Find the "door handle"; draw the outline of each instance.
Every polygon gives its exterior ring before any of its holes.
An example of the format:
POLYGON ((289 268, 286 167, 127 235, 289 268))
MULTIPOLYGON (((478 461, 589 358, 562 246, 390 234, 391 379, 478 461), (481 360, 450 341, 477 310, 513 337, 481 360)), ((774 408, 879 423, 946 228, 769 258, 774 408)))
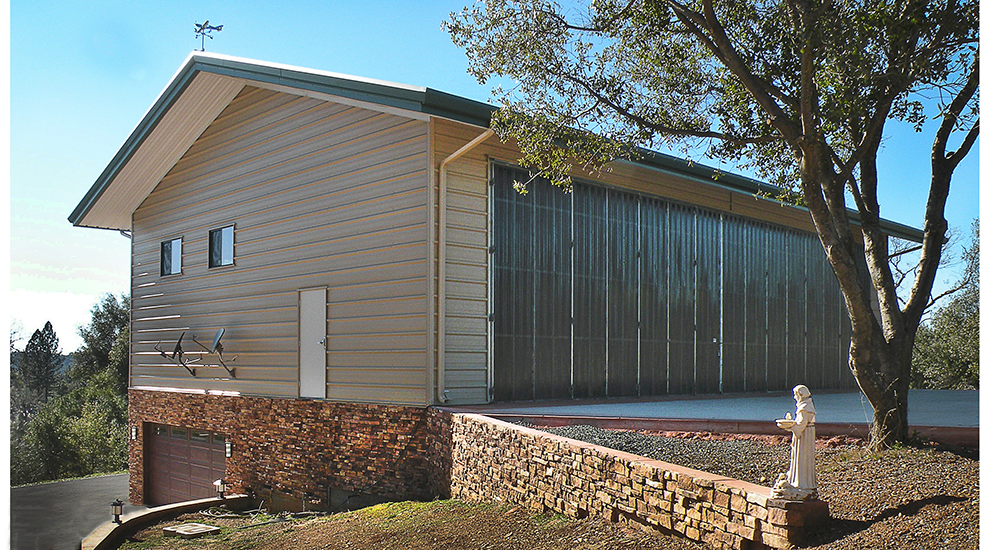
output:
POLYGON ((325 347, 326 342, 326 338, 324 337, 317 343, 320 345, 324 345, 325 347))

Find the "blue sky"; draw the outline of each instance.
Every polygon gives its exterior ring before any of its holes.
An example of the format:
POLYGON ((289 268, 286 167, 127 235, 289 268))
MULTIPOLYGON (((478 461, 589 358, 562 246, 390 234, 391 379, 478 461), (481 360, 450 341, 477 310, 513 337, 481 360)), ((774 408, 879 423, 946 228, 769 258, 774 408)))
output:
MULTIPOLYGON (((105 167, 190 52, 200 46, 193 33, 193 24, 207 19, 225 28, 205 45, 212 52, 430 87, 483 101, 489 100, 490 88, 480 86, 466 72, 466 58, 439 27, 450 11, 458 11, 468 0, 404 2, 265 2, 261 1, 131 2, 98 0, 86 2, 44 2, 16 0, 10 4, 10 319, 23 327, 22 347, 30 333, 51 319, 66 353, 78 347, 77 327, 89 321, 89 310, 103 294, 128 292, 129 241, 115 232, 72 227, 66 218, 105 167)), ((921 227, 929 173, 929 151, 933 130, 914 135, 909 127, 893 125, 881 155, 882 217, 921 227)), ((979 213, 979 146, 958 169, 946 214, 952 226, 968 236, 970 223, 979 213)), ((945 272, 942 281, 955 275, 945 272)))

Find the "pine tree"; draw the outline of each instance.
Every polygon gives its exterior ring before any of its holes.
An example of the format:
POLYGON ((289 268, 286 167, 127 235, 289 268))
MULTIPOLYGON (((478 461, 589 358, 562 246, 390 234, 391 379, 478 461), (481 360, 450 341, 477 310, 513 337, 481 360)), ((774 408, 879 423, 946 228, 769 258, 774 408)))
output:
POLYGON ((42 329, 35 330, 19 358, 17 374, 22 384, 28 389, 36 392, 40 395, 43 402, 47 402, 51 392, 59 381, 60 369, 63 359, 59 345, 59 341, 50 322, 46 322, 42 329))

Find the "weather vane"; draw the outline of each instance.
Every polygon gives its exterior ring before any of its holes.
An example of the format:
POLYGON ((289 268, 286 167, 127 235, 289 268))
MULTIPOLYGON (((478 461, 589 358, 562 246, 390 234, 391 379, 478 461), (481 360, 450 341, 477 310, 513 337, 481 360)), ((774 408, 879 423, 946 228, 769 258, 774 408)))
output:
POLYGON ((195 23, 195 38, 201 37, 201 51, 205 51, 204 40, 206 36, 210 39, 215 39, 209 34, 213 31, 222 31, 224 25, 210 26, 208 19, 202 24, 195 23))

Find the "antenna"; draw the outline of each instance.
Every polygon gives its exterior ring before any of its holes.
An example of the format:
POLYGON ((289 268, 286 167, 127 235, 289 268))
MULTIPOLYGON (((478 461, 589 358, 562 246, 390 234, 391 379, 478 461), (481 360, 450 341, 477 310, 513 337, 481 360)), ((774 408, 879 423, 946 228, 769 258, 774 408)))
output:
POLYGON ((224 25, 213 26, 209 25, 209 21, 207 19, 203 24, 195 23, 195 38, 201 37, 201 51, 205 51, 204 42, 206 36, 210 39, 215 39, 209 34, 213 31, 222 31, 224 25))
MULTIPOLYGON (((223 357, 223 351, 222 338, 225 333, 225 328, 220 328, 216 333, 212 342, 211 348, 205 346, 193 336, 192 337, 193 341, 206 352, 211 353, 215 353, 218 357, 220 365, 235 379, 235 368, 231 368, 226 365, 226 361, 223 357)), ((233 363, 239 356, 235 356, 228 360, 233 363)))
POLYGON ((182 346, 182 342, 185 332, 182 332, 175 345, 172 351, 169 355, 163 350, 160 347, 160 341, 154 347, 154 349, 159 352, 162 357, 172 360, 176 364, 185 368, 192 376, 196 376, 195 370, 188 366, 201 360, 198 358, 184 361, 184 351, 182 346))

